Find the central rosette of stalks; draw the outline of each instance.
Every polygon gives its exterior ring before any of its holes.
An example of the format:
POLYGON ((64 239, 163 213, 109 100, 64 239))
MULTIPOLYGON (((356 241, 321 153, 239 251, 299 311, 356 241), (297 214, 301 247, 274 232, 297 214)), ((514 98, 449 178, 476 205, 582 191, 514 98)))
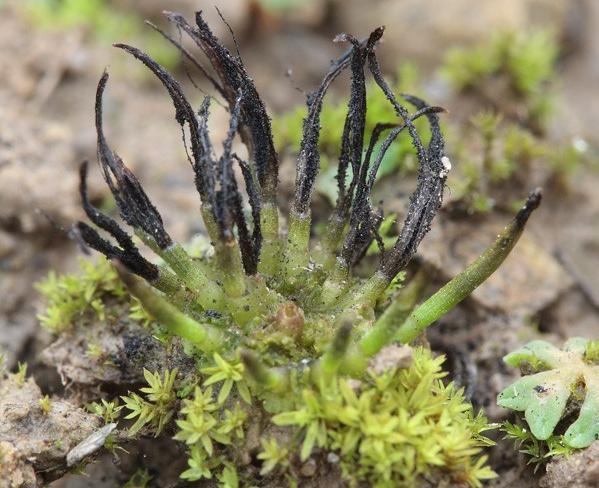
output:
POLYGON ((102 98, 109 75, 105 72, 98 85, 95 108, 99 164, 114 197, 122 220, 132 228, 137 238, 161 258, 157 265, 143 257, 131 236, 116 221, 89 204, 86 188, 87 164, 81 166, 81 193, 84 211, 95 226, 111 235, 116 244, 102 238, 96 229, 80 221, 73 229, 82 242, 111 259, 130 291, 158 321, 205 353, 240 354, 247 371, 261 386, 274 389, 284 386, 298 363, 313 377, 327 377, 338 372, 360 376, 371 356, 393 341, 409 342, 438 317, 462 299, 492 273, 513 247, 532 209, 539 203, 539 193, 533 193, 526 205, 486 254, 411 314, 423 284, 416 279, 384 313, 375 314, 375 303, 414 255, 441 204, 447 173, 451 166, 446 156, 437 114, 444 111, 413 96, 401 95, 416 111, 409 113, 384 80, 374 51, 384 28, 375 29, 365 41, 343 34, 334 40, 350 44, 348 50, 332 64, 317 90, 308 95, 301 147, 296 166, 295 190, 285 233, 277 208, 278 164, 268 114, 240 57, 229 52, 212 33, 198 12, 194 27, 180 15, 168 13, 168 19, 191 38, 209 60, 213 75, 178 41, 161 31, 162 35, 181 50, 182 54, 208 78, 217 93, 226 101, 230 115, 228 134, 217 157, 208 132, 210 97, 206 97, 196 113, 177 80, 144 52, 124 44, 115 45, 144 63, 164 85, 174 105, 201 202, 201 214, 215 253, 211 259, 195 259, 166 232, 161 217, 135 176, 106 142, 102 122, 102 98), (333 81, 346 69, 351 70, 351 88, 338 162, 338 198, 328 222, 327 231, 318 243, 311 244, 311 201, 319 166, 320 115, 324 96, 333 81), (371 203, 371 194, 381 162, 391 144, 402 133, 409 134, 420 163, 416 188, 410 199, 403 226, 393 248, 385 249, 378 232, 384 211, 371 203), (395 110, 397 120, 378 123, 365 142, 366 82, 367 71, 395 110), (380 248, 380 264, 370 279, 357 279, 351 272, 374 240, 380 248), (427 145, 423 143, 412 122, 423 115, 431 127, 427 145), (236 136, 247 146, 247 162, 231 150, 236 136), (275 354, 264 354, 265 349, 255 345, 278 341, 275 354))

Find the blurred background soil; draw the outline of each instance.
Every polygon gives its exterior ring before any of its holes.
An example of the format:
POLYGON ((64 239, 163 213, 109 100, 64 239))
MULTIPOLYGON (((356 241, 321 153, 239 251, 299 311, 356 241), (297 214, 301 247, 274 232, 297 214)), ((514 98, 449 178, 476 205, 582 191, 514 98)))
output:
MULTIPOLYGON (((560 41, 556 111, 547 127, 546 138, 562 141, 575 138, 587 144, 591 162, 576 173, 568 190, 546 187, 544 203, 505 266, 466 303, 443 320, 430 336, 433 347, 448 354, 453 373, 474 367, 477 375, 468 384, 475 405, 487 407, 491 419, 500 419, 505 413, 494 407, 494 395, 516 374, 502 370, 497 357, 540 332, 557 342, 576 335, 599 337, 599 174, 596 163, 599 140, 599 3, 593 0, 402 0, 263 0, 115 0, 103 2, 113 14, 109 27, 75 22, 57 26, 27 8, 27 0, 0 1, 0 346, 11 369, 20 361, 27 361, 43 392, 51 393, 61 387, 54 370, 39 364, 39 354, 52 340, 35 319, 43 306, 33 284, 52 270, 74 270, 82 253, 68 235, 70 224, 83 217, 78 196, 78 166, 85 158, 95 163, 94 94, 101 72, 108 66, 111 77, 104 107, 109 142, 136 173, 163 216, 169 232, 183 242, 201 231, 199 204, 171 104, 162 87, 133 60, 110 44, 125 41, 169 60, 196 106, 210 89, 197 73, 192 76, 199 88, 193 86, 178 56, 163 52, 161 37, 143 24, 144 17, 169 30, 161 11, 178 11, 191 18, 195 10, 202 10, 217 35, 233 48, 231 35, 213 7, 218 6, 236 34, 242 57, 273 117, 302 103, 343 48, 331 41, 339 31, 362 37, 383 23, 387 29, 379 50, 386 72, 395 73, 398 62, 410 61, 420 68, 429 103, 449 108, 448 119, 457 124, 467 121, 476 109, 472 101, 452 93, 436 71, 448 47, 481 44, 497 31, 525 31, 539 26, 553 29, 560 41)), ((510 217, 493 213, 456 220, 440 216, 422 247, 420 256, 435 270, 438 283, 459 271, 493 239, 510 217)), ((498 450, 492 467, 505 473, 503 485, 530 486, 512 458, 498 450)), ((392 175, 380 186, 388 209, 401 211, 407 190, 392 175)), ((95 473, 106 464, 90 468, 92 482, 72 477, 61 481, 61 486, 112 486, 109 475, 95 473)), ((111 205, 98 170, 92 164, 91 193, 96 204, 111 205)), ((227 113, 215 103, 210 123, 214 137, 222 138, 227 126, 227 113)), ((282 188, 289 188, 293 181, 293 157, 283 158, 282 188)), ((347 94, 347 78, 336 84, 339 91, 347 94)))

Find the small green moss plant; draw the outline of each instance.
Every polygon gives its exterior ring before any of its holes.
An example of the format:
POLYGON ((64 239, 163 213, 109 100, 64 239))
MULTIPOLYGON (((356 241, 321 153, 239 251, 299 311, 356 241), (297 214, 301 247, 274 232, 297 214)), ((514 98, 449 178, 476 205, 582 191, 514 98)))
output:
POLYGON ((543 465, 550 461, 555 456, 568 456, 577 450, 571 447, 566 444, 562 435, 553 435, 544 440, 539 440, 526 428, 521 425, 511 423, 506 421, 502 425, 501 429, 505 434, 504 439, 512 440, 519 451, 529 457, 528 464, 533 464, 535 472, 543 465))
MULTIPOLYGON (((406 369, 392 368, 382 373, 371 370, 357 386, 344 377, 303 390, 294 410, 277 414, 272 421, 277 425, 298 427, 303 435, 295 440, 295 448, 300 452, 300 460, 305 461, 317 447, 337 454, 343 476, 352 483, 366 482, 371 486, 414 487, 418 480, 440 466, 446 477, 457 483, 466 483, 472 486, 482 486, 480 481, 495 477, 495 473, 485 465, 486 457, 475 458, 483 446, 493 445, 481 433, 489 428, 483 414, 474 415, 470 404, 465 402, 462 392, 451 383, 445 385, 441 379, 447 374, 440 370, 444 357, 433 358, 430 351, 418 347, 413 353, 413 365, 406 369)), ((271 447, 269 459, 272 467, 273 456, 271 447)))
POLYGON ((52 405, 50 398, 48 395, 44 395, 43 397, 38 400, 40 408, 45 415, 46 413, 46 415, 51 411, 52 405))
MULTIPOLYGON (((124 419, 137 419, 129 430, 130 435, 136 435, 146 424, 150 425, 154 434, 158 436, 173 416, 175 412, 176 393, 173 389, 178 370, 165 370, 162 376, 158 373, 152 373, 144 368, 144 377, 149 385, 140 389, 143 396, 133 393, 128 396, 121 397, 124 402, 124 407, 131 412, 124 419)), ((103 410, 103 416, 119 414, 116 408, 109 404, 103 410)))
POLYGON ((553 436, 561 420, 568 423, 563 434, 563 443, 569 448, 585 448, 599 438, 599 360, 597 356, 598 340, 591 341, 581 338, 572 338, 566 342, 561 350, 546 341, 536 340, 507 355, 503 360, 510 366, 519 367, 527 374, 498 394, 497 402, 500 406, 522 412, 534 438, 541 441, 546 441, 553 436), (578 412, 576 419, 572 422, 572 411, 578 412))
POLYGON ((80 269, 79 273, 65 274, 58 276, 53 271, 42 281, 36 284, 37 290, 45 297, 47 304, 44 313, 38 316, 40 323, 51 332, 58 333, 67 329, 78 319, 91 310, 99 320, 106 320, 106 302, 110 297, 118 299, 123 298, 126 294, 126 289, 110 262, 104 259, 100 259, 95 262, 81 259, 79 263, 80 269))
POLYGON ((519 207, 522 203, 517 195, 530 179, 534 172, 545 173, 547 182, 565 194, 571 191, 573 177, 586 161, 587 144, 583 139, 577 139, 564 143, 556 143, 545 140, 518 124, 506 121, 502 114, 494 111, 484 110, 472 117, 469 130, 457 136, 480 142, 481 151, 476 151, 457 140, 454 145, 454 157, 461 161, 460 169, 449 178, 449 185, 452 189, 452 196, 459 206, 469 214, 484 213, 494 210, 512 210, 519 207), (514 199, 496 200, 497 195, 514 195, 514 199))
POLYGON ((14 373, 15 383, 20 386, 23 386, 27 377, 27 373, 28 367, 27 363, 21 363, 20 360, 17 364, 17 371, 18 372, 14 373))
POLYGON ((470 90, 479 91, 485 96, 489 96, 492 89, 487 88, 492 81, 501 78, 506 80, 513 95, 526 109, 525 119, 528 124, 538 129, 542 127, 552 109, 552 98, 546 87, 554 81, 555 65, 559 52, 559 47, 555 34, 546 30, 535 30, 528 32, 504 32, 495 34, 488 42, 472 47, 450 49, 447 53, 441 72, 451 82, 455 89, 462 91, 470 90))
MULTIPOLYGON (((144 372, 148 386, 123 398, 131 435, 162 434, 174 419, 177 440, 187 446, 190 467, 180 475, 186 480, 217 479, 223 485, 296 483, 302 463, 337 459, 342 477, 353 483, 406 486, 433 473, 476 486, 493 475, 480 454, 487 421, 466 403, 460 390, 441 381, 440 359, 421 349, 415 350, 412 366, 371 373, 370 365, 387 345, 411 342, 466 297, 495 271, 513 248, 542 195, 534 190, 513 220, 480 258, 418 306, 425 280, 422 273, 407 281, 406 269, 438 211, 451 164, 445 153, 438 114, 444 111, 406 93, 401 97, 415 109, 412 114, 402 105, 382 75, 375 52, 384 29, 376 28, 364 42, 343 34, 335 39, 350 46, 331 66, 319 87, 309 96, 296 168, 296 181, 285 226, 278 208, 278 165, 269 116, 240 57, 229 52, 212 33, 199 12, 192 26, 179 14, 169 13, 166 17, 204 51, 216 75, 203 70, 231 112, 229 130, 218 156, 208 133, 209 96, 196 112, 172 75, 141 50, 122 44, 115 45, 143 63, 160 80, 171 98, 184 138, 212 252, 196 258, 168 234, 159 213, 132 172, 108 144, 103 128, 102 101, 109 74, 104 72, 97 88, 95 113, 100 167, 123 220, 140 240, 159 257, 159 265, 143 256, 135 241, 115 219, 92 206, 86 193, 87 164, 82 164, 80 190, 85 214, 95 226, 79 221, 71 232, 81 243, 108 257, 127 290, 162 328, 185 341, 187 352, 198 361, 198 373, 181 379, 176 371, 144 372), (351 72, 351 87, 337 167, 337 198, 325 232, 314 240, 311 201, 320 167, 321 110, 329 85, 346 69, 351 72), (371 191, 386 153, 394 140, 406 131, 418 162, 418 178, 398 236, 381 238, 384 213, 371 202, 371 191), (391 108, 388 119, 376 124, 367 140, 367 74, 391 108), (353 272, 375 242, 380 252, 379 264, 364 278, 353 272), (260 429, 263 466, 256 470, 244 449, 255 451, 256 427, 260 429), (415 123, 421 117, 429 126, 427 143, 423 142, 415 123), (287 458, 275 456, 273 438, 288 448, 287 458), (232 152, 237 135, 246 146, 247 154, 232 152)), ((195 65, 201 67, 194 55, 166 33, 161 33, 195 65)), ((51 303, 69 303, 78 298, 69 294, 51 303)), ((106 417, 110 408, 103 404, 96 409, 106 417)), ((95 288, 85 302, 91 306, 95 288)))
POLYGON ((138 469, 131 477, 123 486, 123 488, 146 488, 151 481, 152 477, 148 471, 144 469, 138 469))
POLYGON ((102 418, 104 423, 108 424, 116 422, 119 418, 123 405, 119 405, 118 398, 112 401, 108 401, 104 399, 101 399, 100 402, 93 402, 87 405, 86 407, 89 412, 94 414, 102 418))

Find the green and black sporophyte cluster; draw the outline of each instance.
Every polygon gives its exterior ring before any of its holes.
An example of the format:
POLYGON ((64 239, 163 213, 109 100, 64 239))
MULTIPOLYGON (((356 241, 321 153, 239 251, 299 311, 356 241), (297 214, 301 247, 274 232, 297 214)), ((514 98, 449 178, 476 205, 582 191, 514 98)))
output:
POLYGON ((171 335, 184 339, 187 353, 197 360, 198 372, 193 378, 183 377, 176 369, 144 373, 149 386, 118 400, 94 404, 93 411, 114 421, 123 407, 129 412, 125 419, 136 419, 130 434, 160 434, 177 425, 174 438, 186 444, 190 468, 180 476, 189 480, 216 478, 225 486, 294 482, 303 463, 312 457, 321 473, 334 468, 350 485, 411 486, 418 480, 450 480, 477 486, 495 475, 480 452, 492 442, 480 433, 489 428, 483 413, 475 414, 458 386, 443 381, 442 358, 423 347, 413 348, 407 364, 386 361, 386 368, 376 366, 380 354, 393 355, 472 292, 494 272, 515 245, 529 217, 542 198, 539 189, 532 192, 518 214, 480 258, 418 306, 425 283, 420 272, 404 284, 405 271, 440 207, 451 163, 445 155, 438 115, 445 111, 409 94, 395 95, 382 75, 375 51, 384 29, 376 28, 364 41, 343 33, 334 40, 350 48, 332 63, 318 88, 309 94, 289 215, 283 219, 277 205, 279 159, 274 147, 269 115, 238 53, 233 55, 213 34, 199 12, 192 26, 180 14, 167 13, 168 20, 191 39, 211 64, 210 72, 181 42, 153 26, 205 75, 230 112, 229 127, 219 155, 211 140, 208 125, 211 97, 206 97, 196 112, 175 78, 143 51, 124 44, 115 45, 143 63, 159 79, 172 100, 200 200, 201 214, 213 252, 196 258, 168 234, 160 214, 138 180, 108 143, 103 128, 102 101, 109 74, 104 72, 98 85, 95 107, 99 165, 123 221, 133 230, 134 236, 90 203, 86 190, 87 164, 82 164, 80 190, 85 213, 94 226, 78 221, 72 232, 81 244, 102 253, 113 265, 100 264, 101 284, 92 286, 96 272, 87 264, 84 279, 54 277, 40 287, 51 301, 42 322, 57 333, 68 328, 88 309, 103 317, 106 296, 128 302, 123 286, 138 300, 135 318, 156 321, 171 335), (351 87, 337 164, 338 195, 324 235, 312 235, 311 201, 320 167, 320 118, 324 97, 334 80, 347 69, 351 74, 351 87), (419 162, 417 184, 406 211, 402 229, 391 247, 386 249, 378 230, 384 218, 384 208, 372 204, 371 195, 384 154, 398 137, 408 134, 419 162), (366 135, 367 77, 384 94, 397 119, 381 121, 366 135), (380 249, 380 263, 368 278, 359 278, 353 272, 374 242, 380 249), (247 439, 249 423, 262 425, 257 465, 248 461, 247 452, 256 452, 247 439), (429 122, 430 132, 425 145, 413 122, 420 118, 429 122), (247 146, 247 158, 232 151, 236 136, 247 146), (158 255, 153 261, 141 254, 136 238, 158 255), (85 301, 77 296, 78 283, 85 284, 85 301), (411 113, 400 101, 400 97, 415 109, 411 113))

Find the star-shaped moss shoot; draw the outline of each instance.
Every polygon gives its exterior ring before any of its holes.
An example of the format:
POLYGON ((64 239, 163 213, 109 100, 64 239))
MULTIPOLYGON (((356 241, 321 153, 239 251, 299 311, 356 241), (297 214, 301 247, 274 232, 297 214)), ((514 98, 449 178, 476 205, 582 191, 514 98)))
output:
POLYGON ((526 420, 533 435, 540 440, 546 440, 552 435, 558 423, 564 417, 568 401, 581 404, 578 418, 569 426, 564 435, 564 442, 573 448, 585 448, 599 438, 599 359, 594 352, 598 341, 591 341, 581 338, 572 338, 565 343, 562 351, 546 341, 535 340, 504 357, 504 361, 509 365, 533 371, 533 374, 525 375, 500 393, 497 400, 500 406, 518 411, 524 411, 526 420))

